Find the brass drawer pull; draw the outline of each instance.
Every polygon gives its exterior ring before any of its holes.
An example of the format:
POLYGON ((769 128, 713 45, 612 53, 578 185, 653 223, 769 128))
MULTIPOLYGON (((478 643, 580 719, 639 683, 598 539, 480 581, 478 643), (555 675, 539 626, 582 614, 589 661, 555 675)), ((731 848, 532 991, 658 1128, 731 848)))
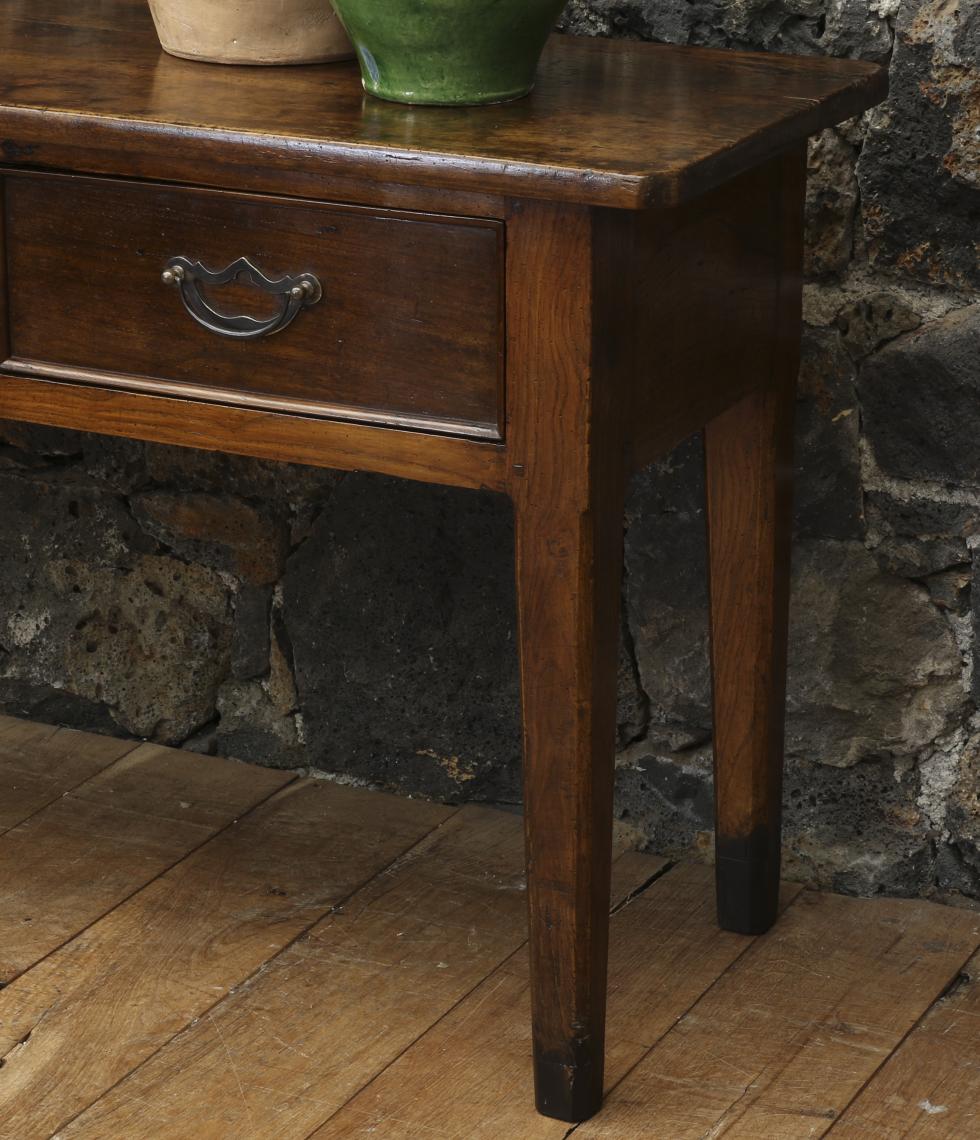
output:
POLYGON ((322 296, 322 288, 317 278, 309 273, 271 280, 243 256, 220 272, 210 271, 199 262, 193 262, 183 257, 174 257, 168 261, 161 278, 165 285, 178 287, 184 306, 197 323, 215 334, 239 340, 251 340, 270 336, 287 328, 301 310, 318 302, 322 296), (204 298, 201 287, 226 285, 237 280, 247 281, 265 293, 278 297, 280 301, 280 312, 271 318, 262 321, 246 315, 225 315, 212 308, 204 298))

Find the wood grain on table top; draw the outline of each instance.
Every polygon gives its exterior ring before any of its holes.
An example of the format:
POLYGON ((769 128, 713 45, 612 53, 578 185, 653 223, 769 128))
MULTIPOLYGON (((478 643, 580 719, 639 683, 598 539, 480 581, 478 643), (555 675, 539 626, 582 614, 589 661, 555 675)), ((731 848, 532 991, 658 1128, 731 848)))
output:
POLYGON ((352 63, 284 68, 222 67, 174 59, 160 50, 144 0, 7 0, 0 12, 0 154, 5 162, 159 178, 182 177, 182 163, 197 161, 203 183, 222 184, 232 162, 265 164, 327 178, 341 164, 347 176, 616 207, 672 205, 701 193, 813 133, 875 105, 886 92, 887 74, 874 64, 849 60, 746 53, 555 35, 546 50, 534 93, 518 103, 478 108, 421 108, 385 103, 364 94, 352 63), (210 173, 203 159, 220 143, 221 166, 210 173))

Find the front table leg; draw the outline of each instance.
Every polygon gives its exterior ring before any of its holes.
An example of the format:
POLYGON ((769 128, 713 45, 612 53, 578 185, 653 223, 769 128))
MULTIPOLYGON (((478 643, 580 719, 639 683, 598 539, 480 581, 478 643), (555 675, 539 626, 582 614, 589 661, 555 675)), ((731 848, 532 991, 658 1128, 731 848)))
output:
POLYGON ((610 869, 621 548, 621 514, 610 508, 620 534, 609 534, 603 519, 556 504, 550 512, 517 512, 517 567, 525 749, 525 792, 535 1079, 538 1110, 566 1122, 588 1119, 601 1105, 610 891, 610 869))
POLYGON ((538 1111, 574 1123, 595 1114, 602 1102, 618 648, 625 475, 616 349, 598 340, 606 327, 607 291, 593 287, 593 248, 604 235, 588 211, 524 203, 508 226, 509 435, 516 528, 516 565, 524 734, 524 768, 534 1065, 538 1111))

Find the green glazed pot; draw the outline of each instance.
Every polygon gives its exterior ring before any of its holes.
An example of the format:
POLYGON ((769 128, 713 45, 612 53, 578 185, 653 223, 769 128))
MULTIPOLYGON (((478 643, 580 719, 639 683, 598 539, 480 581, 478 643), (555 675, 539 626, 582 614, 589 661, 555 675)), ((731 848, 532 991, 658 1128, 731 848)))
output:
POLYGON ((331 0, 357 51, 366 91, 381 98, 403 103, 452 105, 498 103, 522 97, 531 90, 542 49, 567 0, 331 0))

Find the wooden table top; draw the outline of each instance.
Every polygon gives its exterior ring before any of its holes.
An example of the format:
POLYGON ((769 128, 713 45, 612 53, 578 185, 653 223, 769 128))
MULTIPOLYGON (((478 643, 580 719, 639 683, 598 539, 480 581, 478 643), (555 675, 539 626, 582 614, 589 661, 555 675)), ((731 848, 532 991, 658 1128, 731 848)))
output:
MULTIPOLYGON (((534 93, 517 103, 483 108, 415 108, 381 102, 363 93, 355 64, 275 68, 224 67, 177 60, 160 51, 145 0, 4 0, 0 13, 0 150, 4 162, 166 178, 165 160, 207 167, 206 156, 220 145, 222 163, 264 162, 314 177, 343 165, 346 176, 617 207, 672 205, 703 192, 807 136, 876 104, 886 92, 886 73, 874 64, 828 58, 803 58, 555 36, 547 48, 534 93)), ((217 172, 205 182, 228 184, 217 172)))

